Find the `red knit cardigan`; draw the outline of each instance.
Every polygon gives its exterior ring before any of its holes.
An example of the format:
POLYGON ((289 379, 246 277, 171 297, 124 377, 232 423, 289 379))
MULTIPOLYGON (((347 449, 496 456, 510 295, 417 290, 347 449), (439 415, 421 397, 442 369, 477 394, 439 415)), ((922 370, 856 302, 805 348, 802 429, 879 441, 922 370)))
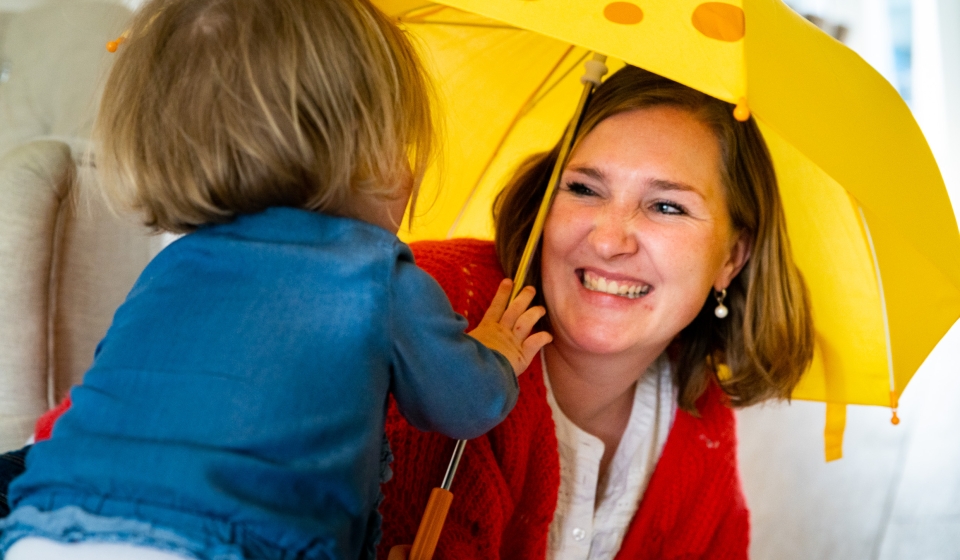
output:
MULTIPOLYGON (((535 359, 520 379, 521 392, 518 403, 506 420, 487 434, 468 443, 452 488, 454 499, 435 554, 436 560, 545 559, 549 526, 556 508, 560 479, 558 445, 539 360, 535 359)), ((741 488, 737 463, 735 418, 719 388, 713 385, 697 402, 700 418, 679 410, 663 452, 615 559, 746 559, 750 519, 741 488)), ((455 442, 438 434, 422 432, 408 425, 391 404, 386 431, 395 455, 394 478, 384 486, 384 535, 378 552, 383 559, 394 544, 411 544, 431 490, 441 483, 455 442)), ((438 280, 458 312, 475 328, 490 302, 503 275, 491 242, 464 239, 441 242, 420 242, 412 245, 417 263, 438 280)))
MULTIPOLYGON (((535 360, 520 378, 521 393, 518 403, 506 420, 489 433, 468 443, 452 488, 454 499, 435 556, 436 560, 545 559, 549 525, 556 507, 560 478, 558 446, 539 359, 535 360)), ((663 452, 615 560, 652 559, 746 559, 750 521, 740 483, 736 457, 735 419, 718 387, 712 386, 697 403, 700 419, 679 410, 663 452)), ((384 486, 385 499, 380 509, 385 519, 379 556, 384 559, 392 545, 412 543, 431 489, 440 484, 455 442, 438 434, 422 432, 408 425, 391 403, 386 428, 395 456, 393 480, 384 486)), ((421 243, 412 244, 417 263, 438 280, 458 312, 475 328, 503 277, 492 243, 472 239, 421 243)), ((55 421, 70 405, 69 397, 37 421, 36 440, 47 439, 55 421)))

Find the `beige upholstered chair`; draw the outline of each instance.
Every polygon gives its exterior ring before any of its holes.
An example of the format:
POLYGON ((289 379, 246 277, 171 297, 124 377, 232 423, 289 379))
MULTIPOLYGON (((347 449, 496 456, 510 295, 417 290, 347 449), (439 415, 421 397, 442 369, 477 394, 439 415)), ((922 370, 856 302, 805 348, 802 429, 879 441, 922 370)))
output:
POLYGON ((94 350, 110 323, 114 312, 146 264, 161 247, 162 238, 150 235, 143 227, 110 214, 80 160, 83 154, 62 142, 46 140, 27 143, 0 157, 0 451, 21 447, 32 433, 35 419, 66 394, 70 386, 78 382, 91 362, 94 350))
POLYGON ((19 13, 0 13, 0 451, 21 446, 31 433, 34 420, 78 381, 90 363, 95 346, 109 324, 114 310, 159 245, 161 241, 110 215, 90 184, 79 181, 77 163, 96 112, 98 91, 111 59, 104 44, 125 29, 131 12, 117 2, 77 0, 47 0, 19 13))

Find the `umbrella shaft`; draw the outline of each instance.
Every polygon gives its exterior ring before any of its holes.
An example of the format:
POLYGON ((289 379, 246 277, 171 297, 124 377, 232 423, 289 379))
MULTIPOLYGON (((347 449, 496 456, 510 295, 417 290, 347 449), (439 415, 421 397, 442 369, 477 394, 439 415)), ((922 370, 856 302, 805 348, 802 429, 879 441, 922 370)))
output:
MULTIPOLYGON (((556 161, 542 202, 535 221, 530 233, 514 279, 514 284, 510 299, 512 301, 518 294, 525 284, 531 260, 539 241, 548 212, 559 183, 561 175, 570 153, 574 139, 582 121, 585 108, 592 94, 595 84, 589 81, 584 84, 584 88, 575 113, 566 129, 561 146, 561 150, 556 161)), ((441 487, 449 492, 467 441, 458 439, 441 487)))
POLYGON ((540 240, 544 224, 557 189, 562 173, 572 149, 572 145, 583 118, 584 110, 595 87, 593 83, 587 82, 584 86, 575 114, 565 131, 561 147, 534 223, 530 233, 514 278, 514 284, 511 296, 511 301, 515 298, 525 285, 531 262, 540 240))
MULTIPOLYGON (((511 302, 524 286, 532 257, 539 242, 545 220, 557 188, 561 174, 569 155, 577 131, 582 121, 583 113, 593 91, 594 84, 587 82, 584 87, 576 112, 565 132, 558 157, 553 169, 549 183, 532 229, 527 241, 518 269, 514 278, 514 284, 510 298, 511 302)), ((455 475, 467 441, 458 439, 441 487, 445 490, 450 490, 455 475)))
POLYGON ((467 440, 458 440, 455 447, 442 484, 441 488, 449 491, 450 489, 465 447, 467 440))
MULTIPOLYGON (((532 257, 539 242, 545 220, 557 188, 564 167, 569 156, 576 133, 582 121, 584 110, 595 86, 592 82, 586 82, 576 112, 565 132, 558 157, 553 169, 549 183, 535 221, 529 236, 514 279, 514 284, 510 298, 511 302, 524 286, 532 257)), ((458 439, 441 487, 445 490, 450 490, 467 441, 458 439)))

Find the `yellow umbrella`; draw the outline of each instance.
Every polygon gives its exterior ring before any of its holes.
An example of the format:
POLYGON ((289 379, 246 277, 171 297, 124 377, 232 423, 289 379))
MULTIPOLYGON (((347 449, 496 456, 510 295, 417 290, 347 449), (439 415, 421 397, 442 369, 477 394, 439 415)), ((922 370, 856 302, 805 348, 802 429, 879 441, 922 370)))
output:
POLYGON ((930 150, 910 112, 895 90, 857 55, 804 20, 778 0, 703 2, 692 0, 637 0, 628 3, 603 0, 448 0, 428 4, 414 0, 375 0, 419 41, 440 90, 446 125, 441 173, 429 173, 421 193, 426 209, 404 240, 468 236, 491 238, 490 204, 511 170, 527 155, 553 146, 569 121, 581 89, 581 62, 593 51, 611 56, 610 67, 627 61, 734 104, 754 115, 773 155, 796 260, 810 287, 817 338, 814 362, 793 394, 794 398, 827 402, 826 454, 828 459, 840 458, 846 404, 893 406, 913 374, 960 313, 960 237, 944 184, 930 150))

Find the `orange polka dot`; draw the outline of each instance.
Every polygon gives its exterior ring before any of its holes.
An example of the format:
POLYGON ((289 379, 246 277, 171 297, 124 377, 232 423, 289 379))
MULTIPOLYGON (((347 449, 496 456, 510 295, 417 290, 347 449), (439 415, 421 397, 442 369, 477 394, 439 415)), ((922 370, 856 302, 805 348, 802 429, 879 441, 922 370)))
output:
POLYGON ((745 33, 745 19, 743 10, 739 7, 729 4, 718 2, 708 2, 699 5, 693 13, 692 22, 695 28, 704 35, 710 38, 728 42, 733 42, 742 38, 745 33))
POLYGON ((643 18, 643 11, 635 4, 628 2, 613 2, 604 7, 604 17, 613 23, 624 24, 635 24, 641 22, 643 18))

